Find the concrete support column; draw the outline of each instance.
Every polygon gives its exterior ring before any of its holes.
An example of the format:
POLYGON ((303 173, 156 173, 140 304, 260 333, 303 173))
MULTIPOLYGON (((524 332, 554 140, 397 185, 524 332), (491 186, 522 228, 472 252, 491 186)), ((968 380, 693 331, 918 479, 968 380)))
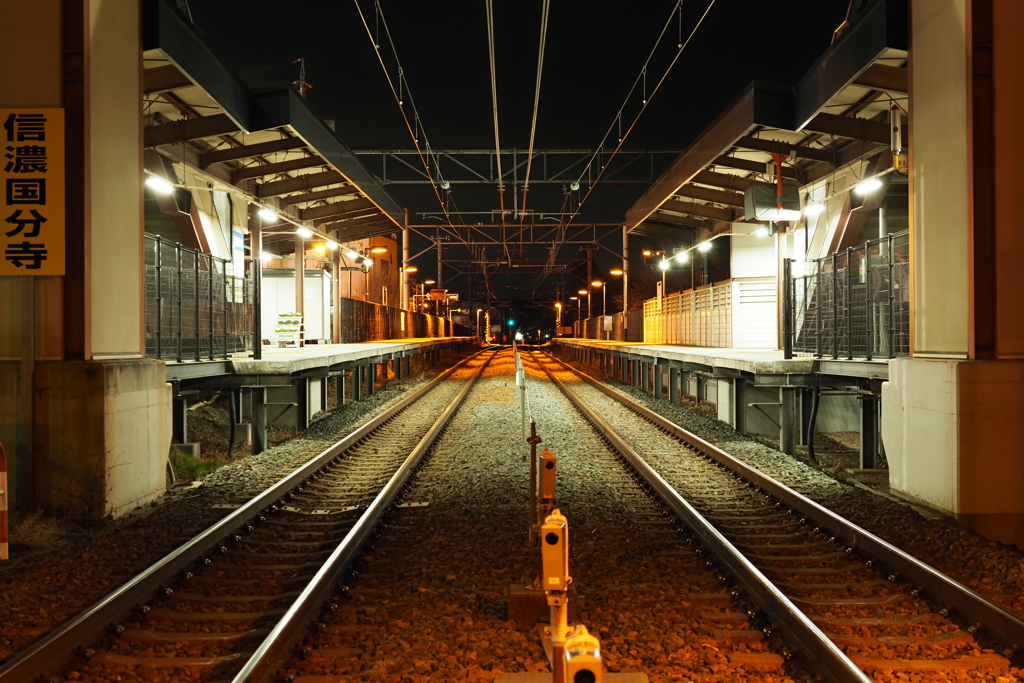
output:
POLYGON ((266 405, 267 391, 265 387, 254 386, 247 388, 251 410, 250 419, 252 434, 251 452, 255 455, 267 449, 267 409, 266 405))
POLYGON ((326 411, 328 404, 328 377, 322 377, 319 382, 319 389, 321 410, 326 411))
POLYGON ((365 384, 367 397, 371 397, 374 393, 376 381, 377 369, 377 363, 373 362, 365 366, 366 376, 366 380, 365 384))
POLYGON ((399 381, 403 378, 403 370, 404 358, 400 356, 393 360, 394 371, 395 379, 399 381))
POLYGON ((172 407, 173 411, 172 434, 173 440, 182 443, 188 443, 188 405, 187 398, 179 396, 173 399, 172 407))
POLYGON ((360 365, 356 365, 352 370, 352 401, 360 401, 362 397, 362 383, 363 367, 360 365))
POLYGON ((335 377, 335 393, 336 407, 339 408, 343 407, 345 402, 345 371, 340 371, 342 372, 335 377))
POLYGON ((404 357, 405 369, 405 376, 407 377, 411 375, 411 361, 412 355, 408 355, 404 357))
POLYGON ((655 398, 662 399, 664 388, 664 370, 662 365, 658 364, 652 364, 652 369, 654 373, 653 390, 653 394, 655 398))
POLYGON ((879 421, 878 416, 878 401, 876 397, 862 397, 860 404, 860 468, 865 469, 875 469, 877 465, 879 421))
POLYGON ((780 451, 793 456, 796 452, 796 445, 800 426, 799 413, 799 387, 780 387, 780 451))
POLYGON ((674 405, 679 405, 679 370, 676 368, 669 368, 668 374, 669 374, 668 380, 669 386, 669 401, 674 405))

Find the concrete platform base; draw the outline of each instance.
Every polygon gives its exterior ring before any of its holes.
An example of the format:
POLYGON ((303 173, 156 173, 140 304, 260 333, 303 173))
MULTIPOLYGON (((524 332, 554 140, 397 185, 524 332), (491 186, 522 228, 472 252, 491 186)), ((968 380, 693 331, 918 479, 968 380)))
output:
MULTIPOLYGON (((499 674, 495 679, 495 683, 551 683, 554 676, 550 673, 527 673, 517 673, 499 674)), ((648 683, 649 680, 647 674, 635 673, 604 673, 602 680, 606 683, 648 683)))
MULTIPOLYGON (((529 627, 539 622, 548 622, 550 618, 550 609, 544 592, 535 588, 519 585, 511 585, 509 589, 508 610, 508 619, 514 623, 516 627, 521 628, 529 627)), ((570 621, 576 619, 577 604, 576 591, 570 588, 568 595, 568 617, 570 621)))
POLYGON ((197 442, 191 442, 189 443, 172 443, 170 446, 170 450, 171 454, 177 454, 195 459, 199 459, 201 454, 201 444, 197 442))

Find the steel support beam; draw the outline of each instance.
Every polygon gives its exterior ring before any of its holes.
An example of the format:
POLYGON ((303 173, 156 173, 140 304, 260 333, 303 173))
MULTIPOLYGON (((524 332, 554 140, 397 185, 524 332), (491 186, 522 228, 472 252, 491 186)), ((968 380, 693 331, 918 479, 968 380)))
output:
POLYGON ((326 162, 318 156, 308 156, 274 163, 252 165, 232 171, 231 176, 232 184, 237 184, 246 179, 261 177, 314 167, 325 166, 326 162))
POLYGON ((744 136, 735 142, 738 147, 772 153, 788 155, 792 153, 801 158, 834 163, 834 156, 833 151, 808 147, 788 142, 757 138, 750 136, 744 136))
POLYGON ((238 125, 231 120, 225 113, 192 119, 184 119, 154 126, 144 127, 144 146, 148 148, 171 144, 175 144, 191 140, 228 134, 238 132, 238 125))
POLYGON ((283 197, 278 200, 278 205, 283 208, 295 204, 322 200, 342 196, 349 196, 358 198, 362 196, 356 187, 349 185, 345 186, 315 191, 283 197))
MULTIPOLYGON (((369 209, 377 210, 376 204, 367 199, 354 199, 356 200, 339 201, 300 210, 299 215, 300 220, 306 221, 336 216, 342 217, 346 214, 350 214, 359 211, 369 209)), ((339 218, 335 220, 340 220, 343 218, 339 218)))
POLYGON ((255 455, 263 452, 268 447, 267 436, 267 388, 262 386, 252 386, 244 389, 249 393, 249 402, 251 409, 250 419, 252 434, 251 454, 255 455))
POLYGON ((860 86, 896 94, 908 94, 908 72, 906 68, 889 66, 877 63, 872 65, 855 79, 854 84, 860 86))
MULTIPOLYGON (((675 197, 695 199, 742 208, 744 207, 744 194, 736 192, 715 189, 688 184, 676 191, 675 197)), ((660 208, 667 209, 668 207, 664 205, 660 208)), ((761 173, 765 170, 762 164, 761 173)))
POLYGON ((144 94, 152 95, 192 86, 193 82, 174 65, 168 65, 143 70, 144 94))
POLYGON ((885 144, 890 143, 890 131, 887 123, 861 118, 825 113, 820 113, 805 125, 802 130, 885 144))
POLYGON ((300 138, 294 137, 287 137, 276 140, 250 145, 244 145, 211 151, 200 155, 199 160, 200 169, 205 169, 214 163, 218 163, 265 155, 289 150, 305 148, 308 144, 300 138))
POLYGON ((795 455, 799 429, 800 429, 799 404, 799 394, 800 388, 795 386, 780 387, 780 450, 787 455, 795 455))
POLYGON ((341 183, 345 180, 341 174, 332 170, 316 173, 306 174, 291 178, 256 185, 256 195, 263 198, 303 191, 312 188, 341 183))
POLYGON ((878 439, 879 425, 878 414, 879 400, 873 395, 861 397, 860 404, 860 468, 865 469, 876 469, 878 465, 878 439))

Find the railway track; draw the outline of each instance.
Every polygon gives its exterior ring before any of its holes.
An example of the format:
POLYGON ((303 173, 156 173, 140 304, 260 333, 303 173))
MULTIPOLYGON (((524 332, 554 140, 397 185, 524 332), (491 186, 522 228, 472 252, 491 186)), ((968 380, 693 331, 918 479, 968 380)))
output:
POLYGON ((378 524, 468 394, 494 353, 483 352, 464 361, 371 421, 158 562, 101 601, 0 667, 0 680, 179 680, 264 681, 290 653, 347 566, 378 524))
POLYGON ((817 504, 551 356, 536 354, 534 359, 599 433, 603 435, 635 470, 637 478, 664 501, 708 547, 770 621, 781 626, 788 639, 833 680, 1005 681, 1021 663, 1017 645, 1024 643, 1024 623, 1017 616, 817 504))

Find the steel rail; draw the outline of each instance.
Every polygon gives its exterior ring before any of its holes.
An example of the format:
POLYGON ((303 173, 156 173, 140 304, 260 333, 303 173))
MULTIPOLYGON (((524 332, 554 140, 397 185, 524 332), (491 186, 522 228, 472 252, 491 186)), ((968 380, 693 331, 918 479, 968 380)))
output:
MULTIPOLYGON (((870 683, 871 679, 858 667, 748 559, 709 522, 670 484, 589 407, 541 362, 541 367, 551 380, 594 428, 643 478, 666 504, 691 530, 705 545, 718 561, 730 571, 745 591, 749 599, 766 613, 771 621, 781 627, 783 637, 802 651, 808 659, 809 665, 838 683, 870 683)), ((577 369, 565 367, 582 376, 577 369)))
POLYGON ((885 567, 893 579, 899 578, 913 585, 921 592, 920 596, 950 614, 957 611, 959 619, 978 631, 983 630, 1015 652, 1024 646, 1024 619, 929 565, 743 462, 651 410, 636 403, 582 371, 572 368, 558 358, 549 357, 578 375, 587 383, 635 413, 678 439, 694 450, 707 456, 789 507, 817 523, 822 528, 872 560, 873 564, 885 567))
POLYGON ((457 370, 481 355, 481 351, 453 366, 382 414, 374 418, 294 471, 286 477, 165 556, 115 590, 0 666, 0 681, 27 681, 42 677, 49 681, 49 675, 61 668, 81 649, 96 641, 126 619, 140 605, 144 604, 176 580, 195 563, 229 543, 235 534, 276 503, 281 503, 283 497, 343 453, 426 395, 457 370))
POLYGON ((495 354, 491 354, 441 414, 395 473, 332 553, 260 646, 234 678, 232 683, 254 683, 266 680, 273 674, 278 666, 286 662, 291 656, 291 647, 305 634, 307 625, 316 615, 318 609, 334 590, 338 576, 348 567, 369 535, 408 480, 411 474, 447 426, 495 354))

